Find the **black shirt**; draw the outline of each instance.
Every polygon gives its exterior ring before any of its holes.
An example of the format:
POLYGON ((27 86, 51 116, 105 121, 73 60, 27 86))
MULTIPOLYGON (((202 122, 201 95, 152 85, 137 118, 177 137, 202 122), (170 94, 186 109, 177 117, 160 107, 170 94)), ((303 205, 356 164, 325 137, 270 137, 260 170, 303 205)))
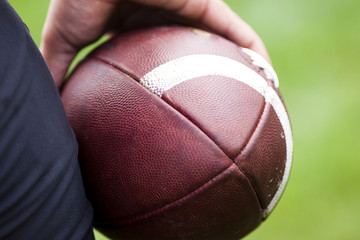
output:
POLYGON ((91 225, 92 217, 92 209, 86 198, 77 159, 77 144, 73 133, 68 123, 59 94, 43 59, 36 46, 32 40, 26 27, 6 0, 0 0, 0 239, 94 239, 91 225))

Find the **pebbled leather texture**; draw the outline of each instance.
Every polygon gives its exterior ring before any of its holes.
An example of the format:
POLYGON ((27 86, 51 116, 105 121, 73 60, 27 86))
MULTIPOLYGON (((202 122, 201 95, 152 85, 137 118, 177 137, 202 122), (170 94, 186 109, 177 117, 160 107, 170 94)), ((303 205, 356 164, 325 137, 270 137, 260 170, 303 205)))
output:
MULTIPOLYGON (((61 94, 69 120, 79 142, 80 162, 88 196, 94 206, 95 214, 94 224, 106 234, 116 239, 212 239, 237 239, 246 235, 258 226, 263 219, 263 210, 267 208, 283 177, 286 160, 286 145, 281 124, 271 105, 265 101, 265 97, 245 84, 223 76, 204 76, 187 80, 166 91, 159 97, 139 83, 140 78, 158 66, 172 60, 193 54, 212 54, 227 57, 243 64, 265 78, 264 74, 238 46, 216 35, 185 27, 159 27, 145 30, 140 30, 117 37, 93 52, 73 73, 61 94)), ((272 87, 272 82, 264 79, 272 87)))
POLYGON ((264 98, 254 90, 246 85, 225 77, 219 76, 207 76, 190 80, 176 86, 170 90, 165 92, 163 99, 189 119, 213 140, 224 152, 229 158, 234 160, 240 153, 249 139, 258 123, 258 119, 262 112, 264 107, 264 98))

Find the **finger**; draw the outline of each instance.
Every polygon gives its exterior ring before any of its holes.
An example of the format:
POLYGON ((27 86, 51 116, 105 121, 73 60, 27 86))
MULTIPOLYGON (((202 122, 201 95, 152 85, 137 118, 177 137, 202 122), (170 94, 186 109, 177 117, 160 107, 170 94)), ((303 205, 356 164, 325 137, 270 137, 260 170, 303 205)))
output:
POLYGON ((208 9, 204 15, 203 22, 205 22, 216 31, 233 41, 239 45, 253 50, 257 52, 261 55, 271 64, 271 61, 265 46, 263 42, 256 32, 244 21, 227 6, 223 2, 215 1, 221 6, 217 7, 215 3, 213 6, 208 8, 208 9), (218 19, 213 17, 218 8, 223 8, 225 13, 223 18, 218 19))
POLYGON ((225 3, 220 0, 188 0, 184 6, 177 11, 179 15, 183 15, 185 17, 189 17, 198 18, 199 22, 206 27, 226 37, 243 47, 249 48, 257 52, 270 62, 270 59, 265 46, 260 38, 253 29, 234 12, 225 3))
MULTIPOLYGON (((71 47, 63 45, 62 43, 57 40, 52 40, 48 37, 43 39, 40 48, 40 49, 51 73, 55 83, 58 88, 60 88, 67 71, 71 63, 77 52, 75 49, 71 49, 71 47)), ((52 35, 48 35, 51 37, 52 35)))
POLYGON ((155 1, 141 0, 133 0, 136 2, 143 4, 159 7, 173 12, 185 19, 192 20, 192 24, 210 30, 226 37, 241 46, 252 49, 257 52, 270 62, 270 59, 264 44, 261 39, 251 27, 246 23, 221 0, 177 0, 169 1, 159 0, 155 1))
POLYGON ((114 7, 111 3, 94 0, 79 0, 75 1, 69 0, 53 0, 50 5, 47 17, 43 30, 42 39, 40 49, 49 68, 52 74, 57 87, 60 87, 63 80, 72 61, 80 49, 97 40, 104 32, 105 26, 114 7))

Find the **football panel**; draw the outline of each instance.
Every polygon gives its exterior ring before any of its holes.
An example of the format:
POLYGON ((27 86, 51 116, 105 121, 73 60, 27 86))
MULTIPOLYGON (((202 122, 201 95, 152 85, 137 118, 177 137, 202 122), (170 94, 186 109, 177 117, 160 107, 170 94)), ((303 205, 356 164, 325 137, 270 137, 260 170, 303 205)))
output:
POLYGON ((119 239, 138 240, 142 239, 153 240, 166 240, 170 239, 175 240, 221 240, 225 239, 230 240, 234 240, 244 236, 258 226, 262 220, 261 209, 260 205, 250 183, 247 178, 242 174, 237 166, 234 164, 198 189, 186 196, 174 202, 146 215, 126 221, 121 221, 100 225, 97 226, 102 232, 109 236, 119 239))
POLYGON ((162 98, 167 102, 197 125, 232 159, 236 158, 247 142, 257 125, 265 104, 265 100, 263 96, 247 85, 231 78, 217 75, 211 75, 188 80, 164 92, 162 98))
POLYGON ((264 210, 264 217, 266 217, 271 211, 274 206, 268 206, 274 201, 272 200, 278 201, 279 190, 287 179, 286 178, 288 173, 285 173, 287 166, 287 153, 289 151, 287 144, 285 131, 276 112, 271 104, 267 103, 263 115, 260 120, 259 124, 249 142, 239 157, 235 161, 250 180, 256 192, 264 210))
POLYGON ((146 213, 178 199, 193 191, 231 165, 232 161, 196 126, 157 96, 151 93, 137 82, 116 69, 96 60, 89 60, 78 68, 62 92, 62 96, 69 120, 76 134, 79 144, 85 182, 91 186, 90 196, 95 206, 95 212, 97 220, 110 219, 125 219, 146 213))

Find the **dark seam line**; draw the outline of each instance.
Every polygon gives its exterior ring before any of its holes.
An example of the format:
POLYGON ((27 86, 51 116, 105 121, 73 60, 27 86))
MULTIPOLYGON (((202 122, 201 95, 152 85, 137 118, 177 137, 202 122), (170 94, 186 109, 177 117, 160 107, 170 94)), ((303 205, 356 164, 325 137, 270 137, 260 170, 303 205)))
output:
POLYGON ((113 64, 110 62, 95 56, 92 56, 88 58, 91 59, 104 63, 105 65, 109 65, 110 66, 114 69, 115 69, 128 76, 134 80, 139 83, 139 79, 137 79, 137 77, 124 69, 114 64, 113 64))
MULTIPOLYGON (((185 116, 175 108, 165 101, 161 101, 163 102, 174 110, 179 114, 190 122, 191 122, 193 126, 197 128, 201 132, 226 156, 237 166, 241 173, 243 173, 249 182, 252 188, 256 195, 257 200, 260 206, 263 206, 260 202, 258 194, 255 190, 254 186, 251 180, 248 176, 239 165, 235 163, 235 159, 239 156, 241 155, 241 154, 248 144, 256 131, 263 116, 267 104, 264 100, 264 106, 257 123, 253 131, 248 140, 241 151, 240 152, 238 156, 233 159, 228 156, 203 130, 188 118, 185 116)), ((140 83, 134 75, 128 72, 117 66, 97 57, 91 57, 91 59, 93 59, 103 63, 103 64, 108 65, 114 69, 128 76, 148 91, 148 89, 142 85, 140 83)), ((132 220, 129 220, 124 223, 130 223, 130 221, 135 221, 139 218, 144 218, 144 216, 148 215, 157 211, 161 211, 158 209, 150 213, 143 215, 139 217, 136 217, 132 220)), ((180 200, 176 200, 176 201, 169 204, 162 208, 164 208, 176 202, 180 200)), ((195 190, 194 191, 194 192, 199 189, 199 188, 195 190)), ((225 172, 228 168, 224 170, 225 172)), ((219 176, 218 174, 215 178, 219 176)), ((214 178, 210 180, 210 181, 214 179, 214 178)))
POLYGON ((178 204, 183 202, 187 200, 201 192, 205 191, 206 190, 214 183, 224 175, 226 174, 226 172, 235 164, 231 164, 230 166, 225 169, 205 183, 191 192, 180 198, 170 203, 166 204, 162 207, 151 211, 142 215, 134 217, 128 220, 120 221, 118 223, 125 225, 129 224, 149 218, 162 212, 177 206, 178 204))
MULTIPOLYGON (((191 123, 191 124, 207 137, 217 148, 219 150, 233 162, 235 161, 227 155, 216 143, 212 138, 190 119, 183 114, 177 109, 162 99, 162 98, 155 94, 158 98, 162 100, 162 102, 170 107, 176 112, 191 123)), ((147 88, 140 83, 138 79, 137 81, 137 77, 130 73, 115 65, 109 63, 109 62, 102 59, 95 57, 90 58, 93 59, 110 66, 114 69, 118 71, 119 71, 132 79, 138 83, 142 88, 146 89, 149 93, 154 94, 147 88)))
MULTIPOLYGON (((267 107, 269 103, 265 102, 264 105, 263 110, 253 131, 248 140, 241 151, 240 152, 240 153, 235 159, 240 156, 247 147, 250 142, 254 136, 256 132, 260 125, 260 123, 265 113, 266 107, 267 107)), ((244 174, 249 181, 250 184, 256 195, 259 205, 262 207, 263 211, 267 208, 265 208, 263 207, 260 201, 259 195, 257 191, 255 190, 254 185, 251 179, 247 174, 240 166, 240 165, 234 162, 238 167, 240 171, 244 174)))

